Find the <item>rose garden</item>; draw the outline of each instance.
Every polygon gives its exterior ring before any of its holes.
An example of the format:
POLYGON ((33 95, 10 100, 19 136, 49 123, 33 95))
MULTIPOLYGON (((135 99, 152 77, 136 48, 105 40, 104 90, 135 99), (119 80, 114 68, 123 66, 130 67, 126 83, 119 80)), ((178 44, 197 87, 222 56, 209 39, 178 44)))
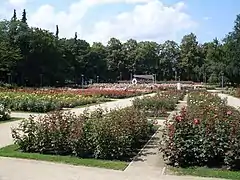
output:
POLYGON ((101 88, 97 87, 81 90, 50 88, 52 89, 33 89, 29 88, 1 89, 0 130, 5 125, 12 122, 18 122, 15 126, 11 127, 12 143, 0 149, 0 156, 5 157, 46 161, 84 166, 90 166, 124 171, 132 165, 136 158, 141 155, 140 150, 145 148, 151 138, 160 133, 161 138, 156 140, 158 152, 155 156, 165 164, 157 167, 165 175, 189 175, 233 179, 239 179, 240 157, 239 145, 240 139, 240 112, 234 107, 227 105, 227 99, 222 98, 216 93, 207 92, 207 90, 194 90, 192 85, 186 86, 181 91, 162 85, 157 86, 153 89, 147 88, 143 91, 133 86, 127 90, 125 90, 107 85, 109 87, 101 88), (112 103, 129 99, 133 99, 131 103, 124 107, 113 107, 109 110, 100 106, 106 103, 112 103), (32 115, 28 118, 15 118, 13 113, 40 113, 38 117, 32 115), (80 113, 76 113, 71 110, 85 109, 80 113), (96 107, 93 111, 90 107, 96 107))
POLYGON ((225 179, 240 180, 240 70, 239 52, 240 46, 240 15, 237 15, 233 28, 222 40, 215 39, 208 42, 200 43, 194 33, 184 35, 180 43, 168 39, 164 43, 129 39, 123 42, 116 38, 110 38, 106 45, 99 42, 88 42, 79 38, 77 32, 68 38, 61 37, 61 28, 56 24, 56 33, 36 27, 31 27, 28 23, 27 12, 24 8, 20 19, 15 9, 11 20, 0 20, 0 180, 77 180, 81 179, 94 180, 112 179, 116 180, 135 179, 184 180, 225 179))

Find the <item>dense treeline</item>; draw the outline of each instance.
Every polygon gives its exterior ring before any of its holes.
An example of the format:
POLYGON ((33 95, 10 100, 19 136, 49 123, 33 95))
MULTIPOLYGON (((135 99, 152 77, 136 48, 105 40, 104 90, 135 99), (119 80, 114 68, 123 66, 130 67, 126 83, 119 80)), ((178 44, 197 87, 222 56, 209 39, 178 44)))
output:
POLYGON ((28 26, 26 13, 25 9, 20 20, 16 16, 15 10, 13 16, 9 21, 5 20, 0 22, 0 81, 6 83, 14 83, 20 85, 34 86, 49 85, 63 85, 67 83, 81 83, 82 79, 86 80, 93 79, 93 81, 104 81, 113 82, 119 80, 129 80, 132 74, 156 74, 158 80, 186 80, 217 83, 221 82, 221 77, 224 76, 224 80, 236 84, 240 83, 240 15, 237 16, 233 30, 221 42, 217 39, 203 44, 198 43, 196 35, 192 33, 184 36, 181 41, 180 45, 173 41, 167 41, 162 44, 148 41, 137 42, 136 40, 131 39, 124 43, 115 38, 111 38, 106 46, 96 42, 91 45, 87 42, 78 38, 77 32, 71 39, 59 38, 58 34, 61 29, 56 25, 56 32, 54 33, 38 28, 28 26))

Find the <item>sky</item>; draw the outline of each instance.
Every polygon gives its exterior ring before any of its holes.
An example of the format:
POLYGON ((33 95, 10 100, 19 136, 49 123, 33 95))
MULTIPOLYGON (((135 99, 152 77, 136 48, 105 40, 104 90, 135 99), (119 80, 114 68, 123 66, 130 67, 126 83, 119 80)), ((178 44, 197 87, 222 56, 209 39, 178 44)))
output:
POLYGON ((196 34, 199 42, 202 43, 211 40, 216 37, 222 39, 226 34, 232 30, 236 16, 240 11, 240 0, 0 0, 0 19, 10 19, 13 13, 13 9, 17 10, 18 17, 21 18, 22 9, 26 9, 28 17, 29 26, 40 27, 54 32, 57 24, 60 32, 59 37, 73 38, 76 31, 79 38, 87 40, 90 43, 97 41, 106 44, 111 37, 117 38, 124 42, 131 38, 141 41, 154 41, 161 43, 167 40, 172 40, 180 42, 183 36, 192 32, 196 34))

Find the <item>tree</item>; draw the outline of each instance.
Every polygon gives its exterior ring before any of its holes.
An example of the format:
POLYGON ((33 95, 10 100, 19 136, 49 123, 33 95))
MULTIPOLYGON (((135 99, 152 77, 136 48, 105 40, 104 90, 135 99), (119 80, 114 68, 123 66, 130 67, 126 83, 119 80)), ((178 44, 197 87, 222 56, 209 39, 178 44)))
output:
POLYGON ((15 48, 11 47, 11 45, 6 42, 0 42, 0 77, 4 79, 1 80, 6 80, 7 78, 8 73, 10 73, 14 71, 17 63, 22 57, 21 58, 20 50, 15 48))
POLYGON ((26 10, 24 8, 22 15, 22 17, 21 22, 25 24, 27 24, 27 19, 26 10))
POLYGON ((205 73, 206 82, 207 80, 208 79, 209 79, 209 82, 214 83, 218 83, 220 79, 221 73, 224 73, 225 71, 225 67, 224 56, 223 47, 222 45, 216 37, 213 41, 205 44, 205 57, 204 64, 202 67, 202 72, 205 73), (210 78, 206 78, 208 77, 210 78))
POLYGON ((77 41, 78 37, 78 35, 76 31, 75 34, 74 40, 77 41))
POLYGON ((178 64, 180 56, 180 51, 179 47, 177 43, 173 41, 166 41, 166 42, 160 45, 159 48, 159 68, 161 75, 161 79, 163 80, 165 79, 170 80, 174 79, 177 80, 178 73, 179 69, 178 64))
POLYGON ((57 24, 56 27, 56 34, 55 35, 58 40, 59 37, 59 28, 57 24))
POLYGON ((186 35, 184 36, 181 42, 180 49, 180 56, 181 60, 180 63, 181 79, 186 80, 191 80, 196 81, 197 79, 197 74, 196 70, 198 70, 202 65, 201 59, 199 55, 199 51, 197 39, 195 34, 191 33, 192 34, 186 35))
POLYGON ((85 73, 88 78, 96 80, 95 81, 96 83, 97 80, 106 80, 107 78, 107 65, 106 61, 107 53, 106 48, 100 43, 98 43, 94 42, 91 48, 91 50, 86 57, 87 58, 86 69, 85 73), (98 78, 97 77, 98 75, 98 78))
POLYGON ((125 71, 127 71, 123 74, 126 74, 126 78, 127 78, 131 77, 130 78, 136 73, 138 64, 139 63, 136 56, 137 56, 138 45, 137 41, 133 39, 129 39, 126 43, 123 44, 123 52, 125 55, 125 69, 126 67, 125 71))
POLYGON ((125 68, 123 51, 122 50, 122 44, 119 40, 115 38, 111 38, 108 42, 106 49, 107 49, 107 55, 106 59, 109 75, 109 80, 115 81, 118 79, 122 79, 123 75, 124 74, 122 74, 125 68))
POLYGON ((224 48, 226 56, 225 58, 226 64, 226 75, 232 83, 233 84, 235 83, 239 85, 240 83, 240 72, 239 67, 240 69, 240 63, 239 59, 240 55, 240 15, 237 15, 237 18, 236 18, 234 27, 232 32, 229 33, 224 40, 225 44, 224 43, 224 48))
POLYGON ((136 70, 137 74, 152 74, 156 73, 156 69, 158 64, 158 44, 155 42, 146 41, 142 42, 139 42, 138 45, 136 58, 137 60, 137 66, 136 70))
POLYGON ((237 16, 233 30, 226 37, 221 43, 218 39, 201 44, 198 43, 196 35, 192 33, 183 37, 180 45, 173 41, 167 41, 161 44, 151 41, 144 41, 138 42, 134 39, 130 39, 123 44, 119 39, 111 38, 106 46, 100 43, 93 43, 92 47, 86 40, 78 39, 77 31, 73 37, 68 39, 64 38, 59 38, 59 28, 56 24, 56 32, 54 33, 36 27, 30 28, 27 23, 27 17, 26 10, 23 11, 21 20, 17 20, 16 10, 14 10, 13 15, 10 21, 5 20, 0 22, 0 80, 6 82, 8 74, 12 74, 14 82, 20 85, 35 86, 39 86, 42 79, 44 85, 53 86, 63 85, 66 83, 80 83, 83 75, 85 80, 89 79, 114 82, 118 80, 125 80, 129 79, 131 74, 157 74, 158 80, 168 80, 177 79, 180 75, 182 80, 201 81, 207 82, 219 83, 221 77, 224 73, 224 79, 227 79, 234 84, 240 84, 240 63, 239 59, 240 55, 240 15, 237 16))
POLYGON ((12 21, 16 22, 17 21, 17 17, 16 10, 15 8, 14 11, 13 16, 11 20, 12 21))

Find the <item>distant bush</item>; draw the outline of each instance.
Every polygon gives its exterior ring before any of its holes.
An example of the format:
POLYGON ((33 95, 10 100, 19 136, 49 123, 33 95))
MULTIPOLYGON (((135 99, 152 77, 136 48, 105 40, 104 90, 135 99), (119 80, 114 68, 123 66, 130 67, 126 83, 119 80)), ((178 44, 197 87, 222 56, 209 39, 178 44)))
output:
POLYGON ((22 122, 18 128, 13 129, 12 133, 16 144, 19 145, 20 149, 25 152, 33 152, 46 154, 65 155, 73 155, 78 157, 82 157, 108 159, 122 159, 131 156, 148 137, 153 131, 153 126, 148 121, 145 115, 139 110, 133 107, 130 107, 119 110, 113 110, 106 114, 101 108, 92 113, 85 113, 79 116, 72 113, 65 113, 58 111, 49 114, 36 120, 32 117, 27 120, 22 121, 22 122))

